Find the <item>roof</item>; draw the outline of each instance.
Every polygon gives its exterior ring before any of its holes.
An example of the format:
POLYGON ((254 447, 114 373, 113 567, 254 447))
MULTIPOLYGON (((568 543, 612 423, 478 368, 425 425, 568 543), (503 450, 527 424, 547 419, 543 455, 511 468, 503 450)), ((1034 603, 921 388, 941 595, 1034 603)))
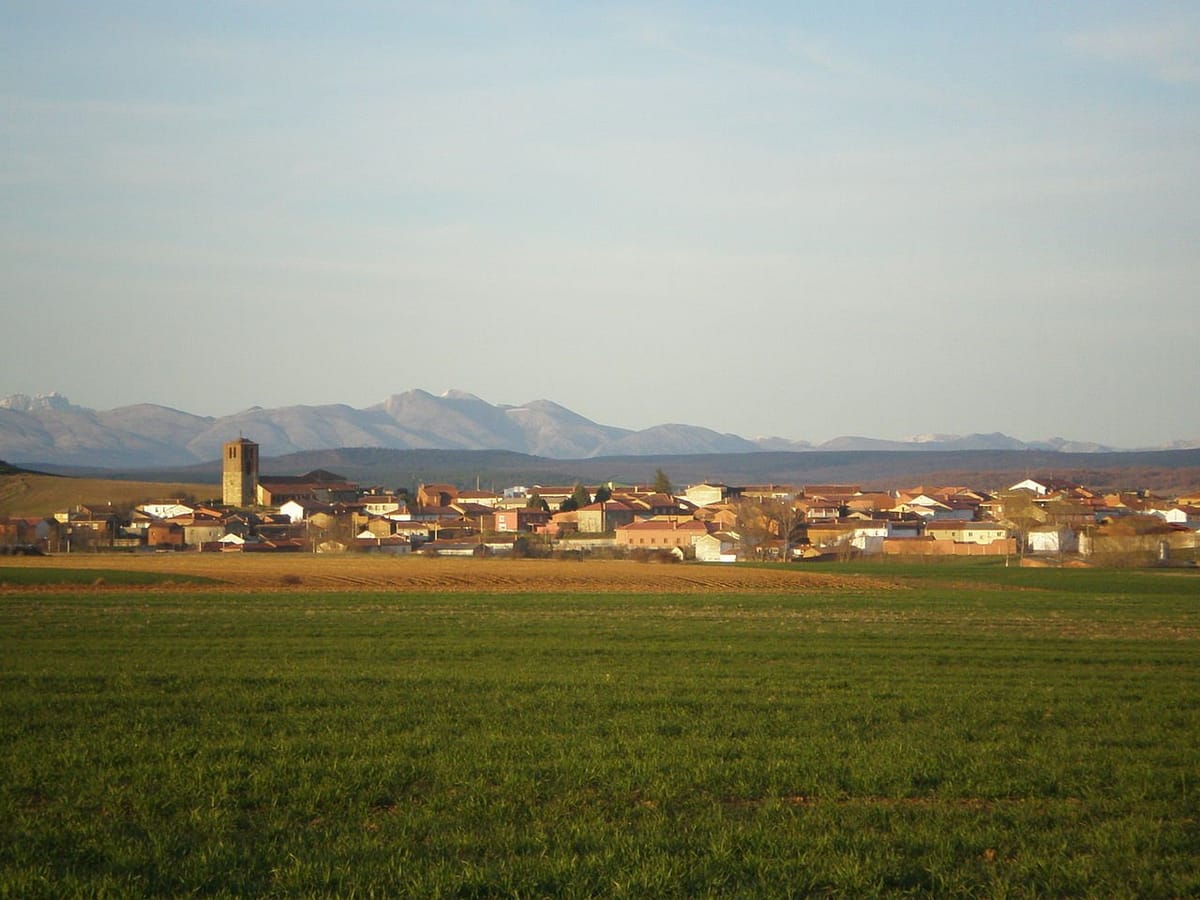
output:
POLYGON ((838 496, 844 496, 853 495, 861 492, 861 487, 856 484, 807 484, 803 486, 804 495, 809 496, 818 496, 830 494, 838 496))
POLYGON ((943 530, 993 530, 1008 531, 1007 527, 1000 523, 992 521, 944 520, 940 521, 934 520, 926 524, 926 531, 943 530))
POLYGON ((318 469, 298 476, 259 475, 258 484, 268 487, 272 485, 288 486, 315 485, 326 489, 347 487, 357 490, 357 485, 348 481, 344 476, 318 469))

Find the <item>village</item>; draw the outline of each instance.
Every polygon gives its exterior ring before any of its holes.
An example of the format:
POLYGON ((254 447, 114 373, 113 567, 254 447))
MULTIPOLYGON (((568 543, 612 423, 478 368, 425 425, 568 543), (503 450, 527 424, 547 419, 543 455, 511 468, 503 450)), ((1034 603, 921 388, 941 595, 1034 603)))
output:
POLYGON ((1032 476, 1009 486, 922 485, 870 491, 857 484, 696 484, 676 489, 660 470, 651 485, 512 485, 500 491, 465 489, 449 484, 420 484, 415 490, 362 487, 332 472, 317 470, 298 476, 260 475, 258 445, 244 437, 224 444, 221 502, 156 497, 126 509, 103 503, 82 503, 38 517, 0 519, 0 545, 6 552, 69 553, 112 551, 271 552, 620 557, 728 562, 744 560, 806 561, 876 557, 998 556, 1035 564, 1196 565, 1200 527, 1200 491, 1170 498, 1136 490, 1102 493, 1081 485, 1032 476))

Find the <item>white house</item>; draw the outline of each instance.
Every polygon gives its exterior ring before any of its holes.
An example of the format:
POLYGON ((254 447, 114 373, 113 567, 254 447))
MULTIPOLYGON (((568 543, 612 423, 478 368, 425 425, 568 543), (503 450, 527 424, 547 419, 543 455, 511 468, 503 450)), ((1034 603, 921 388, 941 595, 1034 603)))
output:
POLYGON ((698 507, 702 507, 723 502, 728 490, 726 485, 703 483, 702 484, 690 486, 683 492, 683 496, 691 503, 698 507))
POLYGON ((694 539, 693 543, 696 559, 705 562, 736 562, 736 541, 733 535, 726 532, 719 532, 700 536, 694 539))
POLYGON ((293 499, 281 504, 279 508, 280 513, 287 516, 293 524, 304 521, 310 517, 314 512, 329 511, 330 505, 314 500, 297 500, 293 499))
POLYGON ((890 523, 880 520, 869 520, 856 525, 850 536, 850 544, 864 555, 882 554, 884 538, 889 537, 890 523))
POLYGON ((386 494, 366 495, 362 498, 364 505, 364 510, 368 515, 381 516, 397 512, 407 507, 396 495, 386 494))
POLYGON ((1066 525, 1046 524, 1029 529, 1026 536, 1027 546, 1031 553, 1072 553, 1079 550, 1079 535, 1076 530, 1066 525))
POLYGON ((280 506, 279 510, 281 514, 287 516, 290 521, 294 524, 304 520, 305 516, 305 511, 303 505, 294 500, 290 500, 280 506))
POLYGON ((158 519, 172 518, 192 515, 195 511, 195 507, 173 500, 166 500, 140 504, 136 509, 158 519))
POLYGON ((1178 524, 1195 526, 1200 524, 1200 508, 1177 505, 1167 508, 1147 510, 1149 514, 1156 516, 1171 524, 1178 524))
POLYGON ((1028 478, 1009 487, 1009 491, 1022 490, 1029 491, 1039 496, 1044 496, 1048 491, 1048 486, 1031 478, 1028 478))

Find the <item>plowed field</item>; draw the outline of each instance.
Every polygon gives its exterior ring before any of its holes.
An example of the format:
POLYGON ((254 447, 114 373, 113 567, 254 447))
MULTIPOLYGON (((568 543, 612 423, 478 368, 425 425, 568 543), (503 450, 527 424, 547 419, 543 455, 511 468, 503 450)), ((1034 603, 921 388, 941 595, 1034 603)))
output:
POLYGON ((624 561, 570 561, 454 558, 278 555, 184 553, 137 556, 78 555, 43 558, 19 558, 0 561, 0 584, 4 583, 3 570, 11 566, 123 570, 212 578, 235 589, 324 590, 393 589, 403 591, 459 591, 513 593, 568 592, 591 593, 758 593, 895 590, 896 582, 870 576, 821 573, 783 565, 757 568, 699 564, 659 564, 624 561))

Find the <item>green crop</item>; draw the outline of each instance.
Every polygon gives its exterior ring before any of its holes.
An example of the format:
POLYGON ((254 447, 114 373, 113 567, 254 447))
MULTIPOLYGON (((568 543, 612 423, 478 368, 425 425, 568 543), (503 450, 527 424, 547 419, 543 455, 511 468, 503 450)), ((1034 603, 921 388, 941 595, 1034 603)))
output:
POLYGON ((880 594, 809 596, 418 595, 393 593, 231 593, 188 589, 0 594, 0 895, 435 896, 1188 896, 1200 891, 1200 581, 1192 574, 899 566, 900 588, 880 594))

